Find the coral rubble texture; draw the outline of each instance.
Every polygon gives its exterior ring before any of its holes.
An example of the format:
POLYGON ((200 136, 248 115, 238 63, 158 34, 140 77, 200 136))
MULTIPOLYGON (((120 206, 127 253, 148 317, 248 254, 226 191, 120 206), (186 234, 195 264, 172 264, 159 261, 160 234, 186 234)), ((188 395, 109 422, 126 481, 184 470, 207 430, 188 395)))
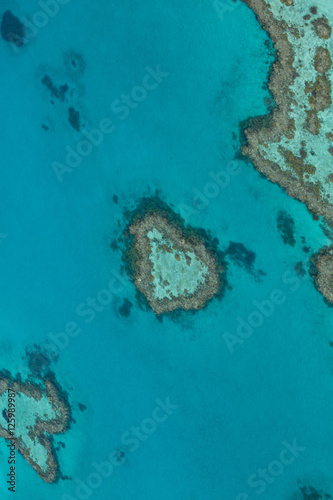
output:
POLYGON ((333 226, 333 167, 332 76, 332 63, 333 41, 332 33, 333 9, 329 2, 317 2, 319 7, 313 7, 309 0, 273 1, 269 3, 264 0, 243 0, 254 12, 261 25, 265 29, 275 45, 277 56, 272 68, 269 81, 269 88, 274 98, 275 106, 271 114, 249 119, 245 129, 246 143, 243 147, 243 154, 251 158, 256 168, 273 182, 277 183, 287 191, 289 195, 303 202, 316 217, 322 216, 329 226, 333 226))
POLYGON ((165 213, 161 214, 156 210, 149 211, 129 226, 129 232, 134 238, 134 248, 135 261, 134 282, 139 291, 143 293, 156 314, 166 313, 178 309, 190 310, 203 308, 210 299, 219 294, 224 282, 222 276, 224 270, 217 257, 201 236, 192 232, 191 236, 174 220, 170 220, 165 213))
POLYGON ((57 480, 59 475, 57 459, 53 448, 51 435, 63 433, 68 429, 70 422, 70 406, 55 381, 49 378, 45 378, 43 387, 29 381, 24 383, 19 380, 14 380, 3 374, 0 377, 0 436, 13 442, 16 448, 36 471, 45 482, 53 482, 57 480), (11 413, 8 409, 8 390, 15 392, 15 410, 13 410, 15 426, 14 437, 9 430, 6 414, 11 413))
POLYGON ((323 248, 319 253, 313 256, 312 261, 316 269, 314 273, 314 277, 317 288, 328 301, 333 304, 333 246, 323 248))

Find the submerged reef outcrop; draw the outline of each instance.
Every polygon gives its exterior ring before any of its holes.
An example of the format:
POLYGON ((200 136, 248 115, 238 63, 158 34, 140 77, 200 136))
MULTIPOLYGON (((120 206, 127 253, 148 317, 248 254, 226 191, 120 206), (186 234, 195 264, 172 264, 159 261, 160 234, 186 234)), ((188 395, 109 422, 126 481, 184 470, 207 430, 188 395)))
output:
MULTIPOLYGON (((270 72, 268 86, 276 104, 269 114, 249 119, 241 125, 244 130, 245 141, 242 148, 242 153, 251 159, 257 170, 286 190, 289 195, 305 204, 316 219, 322 216, 328 226, 333 227, 333 175, 332 170, 333 138, 332 109, 332 63, 333 41, 332 33, 333 11, 329 8, 323 13, 308 0, 281 1, 277 0, 241 0, 253 10, 259 22, 274 43, 277 55, 270 72)), ((322 263, 319 275, 323 272, 323 265, 328 266, 326 275, 333 264, 329 261, 333 258, 331 252, 322 263)), ((325 283, 331 287, 331 293, 324 296, 330 301, 333 296, 333 284, 325 283)))
POLYGON ((222 254, 218 252, 215 244, 211 244, 207 233, 184 225, 183 219, 173 212, 171 208, 156 197, 143 199, 138 209, 131 214, 128 230, 128 245, 124 254, 127 269, 137 288, 144 296, 153 310, 157 315, 181 309, 186 311, 202 309, 211 299, 221 294, 226 284, 225 273, 225 267, 222 254))
POLYGON ((310 486, 300 486, 300 491, 302 496, 302 500, 327 500, 332 499, 332 496, 328 493, 321 489, 319 490, 314 487, 310 486))
POLYGON ((9 42, 18 47, 22 46, 24 44, 25 32, 25 27, 17 17, 9 10, 7 10, 2 17, 0 29, 2 39, 9 42))
POLYGON ((285 244, 289 244, 291 246, 295 246, 296 242, 294 232, 295 225, 294 221, 290 215, 284 210, 280 210, 277 215, 277 227, 285 244))
POLYGON ((0 436, 10 441, 11 445, 17 449, 45 482, 51 483, 56 481, 60 476, 56 453, 53 446, 52 435, 63 433, 69 428, 71 419, 71 409, 66 395, 54 378, 50 375, 44 378, 41 384, 28 381, 24 382, 19 378, 13 379, 8 372, 0 372, 0 436))
POLYGON ((322 248, 317 254, 313 255, 311 260, 312 266, 312 274, 317 288, 321 293, 327 301, 333 304, 333 245, 322 248))

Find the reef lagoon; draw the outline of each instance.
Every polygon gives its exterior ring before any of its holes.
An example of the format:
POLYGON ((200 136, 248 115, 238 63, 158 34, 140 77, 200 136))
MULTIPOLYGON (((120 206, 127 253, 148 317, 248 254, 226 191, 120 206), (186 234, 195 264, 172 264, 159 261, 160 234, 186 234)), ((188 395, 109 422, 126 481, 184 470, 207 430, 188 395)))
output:
MULTIPOLYGON (((251 8, 242 1, 118 0, 94 2, 5 0, 1 3, 0 56, 2 61, 0 110, 4 120, 1 145, 2 193, 0 236, 1 270, 0 365, 2 381, 10 376, 22 388, 35 383, 43 393, 48 376, 53 376, 70 409, 70 424, 57 435, 48 424, 44 430, 51 443, 58 470, 53 482, 46 482, 16 449, 15 462, 16 500, 131 500, 256 500, 296 500, 333 498, 333 334, 333 310, 317 288, 313 257, 332 244, 332 235, 323 214, 310 214, 305 204, 293 198, 250 160, 244 125, 276 108, 268 83, 277 50, 251 8), (182 220, 184 231, 193 227, 214 252, 223 254, 226 281, 222 292, 197 310, 177 310, 157 315, 137 287, 124 259, 132 215, 144 199, 157 198, 182 220)), ((284 17, 284 6, 294 24, 310 14, 309 22, 332 15, 326 1, 271 1, 273 15, 284 17)), ((6 476, 10 471, 8 441, 0 437, 0 498, 12 498, 6 476)), ((54 418, 54 404, 44 398, 34 410, 47 420, 54 418)), ((305 151, 314 164, 321 150, 310 131, 305 151)), ((29 404, 21 394, 16 399, 21 428, 24 409, 34 404, 28 391, 29 404)), ((4 397, 0 397, 0 426, 6 427, 9 412, 4 397)), ((316 117, 310 113, 309 129, 316 130, 316 117)), ((328 141, 325 145, 325 173, 330 153, 328 141)), ((319 169, 315 178, 327 186, 319 169)), ((331 78, 331 69, 324 68, 325 77, 331 78)), ((268 154, 277 155, 273 145, 268 154)), ((308 93, 316 92, 309 83, 308 93)))

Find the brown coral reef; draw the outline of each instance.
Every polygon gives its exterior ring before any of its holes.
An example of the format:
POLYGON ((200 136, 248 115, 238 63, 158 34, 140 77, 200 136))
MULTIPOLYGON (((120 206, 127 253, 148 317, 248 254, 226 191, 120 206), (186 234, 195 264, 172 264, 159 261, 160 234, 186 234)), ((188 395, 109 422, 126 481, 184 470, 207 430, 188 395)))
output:
POLYGON ((315 271, 313 273, 314 280, 318 289, 327 301, 333 304, 333 245, 320 249, 320 252, 312 257, 312 262, 315 267, 315 271))
MULTIPOLYGON (((41 478, 46 482, 51 483, 56 481, 59 477, 59 469, 57 459, 52 441, 52 435, 63 433, 69 428, 71 419, 71 409, 66 396, 52 375, 45 377, 42 386, 29 381, 23 382, 19 379, 12 379, 8 373, 0 373, 0 397, 4 395, 7 391, 14 394, 17 408, 17 412, 24 396, 34 399, 37 402, 41 402, 42 398, 47 398, 50 408, 52 408, 52 419, 47 419, 44 414, 36 413, 34 426, 29 428, 29 443, 26 442, 20 430, 20 419, 16 420, 15 431, 11 431, 9 426, 0 425, 0 436, 10 441, 36 471, 41 478), (43 447, 46 453, 46 466, 40 464, 33 455, 30 445, 37 443, 43 447)), ((3 414, 7 412, 8 416, 8 410, 4 409, 3 414)))
MULTIPOLYGON (((289 195, 305 204, 315 218, 322 216, 329 226, 333 226, 333 213, 332 196, 328 194, 328 187, 333 179, 329 174, 328 164, 321 165, 322 159, 310 151, 312 156, 310 161, 304 138, 298 148, 298 152, 287 147, 295 138, 304 135, 300 130, 296 131, 295 118, 295 110, 303 110, 305 117, 303 129, 312 136, 318 137, 322 127, 321 114, 332 106, 331 90, 331 81, 328 74, 332 66, 331 53, 324 44, 330 38, 332 30, 326 17, 318 15, 310 24, 305 24, 301 34, 299 28, 284 20, 283 16, 274 15, 268 2, 264 0, 242 0, 245 4, 253 10, 258 20, 274 43, 277 53, 276 59, 271 69, 269 81, 269 88, 276 105, 270 114, 247 120, 244 129, 246 141, 242 148, 242 153, 251 159, 257 170, 286 190, 289 195), (318 43, 311 65, 311 72, 316 74, 314 81, 305 81, 303 97, 296 96, 293 87, 302 67, 296 48, 300 36, 304 36, 304 29, 314 30, 318 43), (273 153, 267 154, 273 144, 273 153)), ((318 267, 317 285, 319 289, 329 301, 333 301, 333 281, 327 279, 333 266, 333 253, 327 253, 317 261, 318 267)), ((282 2, 289 14, 297 2, 282 2)), ((323 139, 331 141, 330 132, 323 139)), ((311 15, 302 17, 309 21, 311 15)), ((317 14, 317 8, 315 12, 310 9, 311 14, 317 14)))
POLYGON ((186 311, 202 309, 213 297, 221 296, 226 284, 225 273, 225 266, 222 254, 217 251, 216 244, 210 244, 208 234, 203 231, 183 226, 183 220, 158 198, 143 199, 141 205, 131 218, 128 230, 130 242, 126 250, 124 259, 136 287, 144 296, 153 310, 157 315, 181 309, 186 311))

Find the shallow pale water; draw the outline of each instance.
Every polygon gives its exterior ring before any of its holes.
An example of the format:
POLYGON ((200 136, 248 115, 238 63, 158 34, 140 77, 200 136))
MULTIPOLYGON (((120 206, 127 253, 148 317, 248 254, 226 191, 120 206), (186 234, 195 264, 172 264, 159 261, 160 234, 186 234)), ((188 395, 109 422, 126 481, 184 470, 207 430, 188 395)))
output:
MULTIPOLYGON (((264 85, 273 54, 253 13, 241 2, 230 3, 223 14, 211 1, 166 0, 138 2, 119 0, 93 2, 74 0, 59 7, 59 12, 17 53, 1 39, 0 56, 2 61, 0 110, 4 120, 1 151, 2 181, 1 240, 1 367, 26 375, 25 348, 34 344, 58 343, 60 355, 53 368, 61 385, 69 392, 75 422, 68 433, 54 438, 66 444, 57 452, 62 473, 72 478, 53 485, 45 484, 22 457, 17 458, 17 499, 48 500, 76 498, 230 500, 255 499, 259 496, 272 500, 291 499, 299 490, 299 482, 332 493, 333 395, 331 332, 333 315, 309 278, 299 279, 293 268, 301 260, 307 269, 310 255, 329 241, 304 207, 262 177, 248 163, 234 159, 239 146, 239 122, 249 116, 265 113, 268 93, 264 85), (133 284, 121 274, 121 252, 111 250, 109 243, 123 231, 123 208, 132 209, 141 198, 156 192, 191 224, 211 231, 224 251, 232 240, 256 253, 252 273, 229 258, 228 289, 222 301, 212 301, 204 311, 158 322, 153 313, 139 309, 133 284), (112 121, 114 129, 85 157, 75 161, 59 182, 53 162, 66 164, 67 147, 77 149, 85 137, 68 123, 68 107, 79 110, 82 129, 97 129, 104 118, 112 121), (267 467, 294 439, 304 450, 266 485, 261 496, 247 483, 250 476, 267 467), (279 302, 258 327, 247 326, 247 338, 230 348, 226 334, 237 335, 237 326, 254 319, 259 304, 273 297, 279 302), (154 73, 157 85, 133 108, 119 111, 119 100, 154 73), (277 228, 276 216, 282 208, 294 218, 296 246, 285 245, 277 228), (67 102, 60 102, 40 81, 48 74, 56 86, 68 84, 67 102), (96 466, 108 460, 115 449, 120 460, 106 479, 96 475, 96 466), (87 300, 101 298, 111 279, 114 292, 112 302, 93 311, 87 300), (153 429, 149 420, 168 397, 173 405, 153 429), (61 335, 69 322, 76 322, 81 331, 74 337, 61 335), (86 66, 82 72, 71 66, 72 54, 81 54, 86 66), (117 312, 125 297, 133 303, 129 318, 117 312), (213 176, 223 170, 225 182, 217 189, 213 176), (144 425, 144 438, 133 438, 133 427, 144 425), (91 484, 84 496, 83 488, 77 492, 77 481, 91 484), (312 252, 304 253, 302 236, 312 252), (86 412, 79 411, 78 402, 87 406, 86 412)), ((40 8, 37 2, 3 2, 2 9, 31 18, 40 8)), ((1 498, 10 498, 4 479, 8 469, 6 443, 0 442, 1 498)))

